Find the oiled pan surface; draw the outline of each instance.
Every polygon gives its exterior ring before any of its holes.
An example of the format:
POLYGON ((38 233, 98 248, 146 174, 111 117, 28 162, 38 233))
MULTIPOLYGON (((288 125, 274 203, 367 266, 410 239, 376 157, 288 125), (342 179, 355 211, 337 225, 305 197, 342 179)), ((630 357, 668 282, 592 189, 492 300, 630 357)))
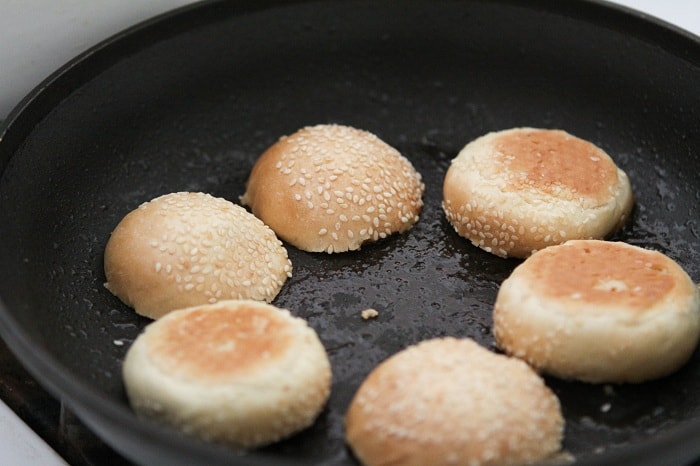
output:
MULTIPOLYGON (((569 2, 339 2, 269 5, 265 2, 216 2, 185 10, 115 39, 67 67, 11 117, 0 145, 0 288, 3 336, 36 376, 119 451, 140 462, 238 461, 242 464, 276 464, 282 459, 309 463, 354 464, 342 441, 342 416, 362 378, 383 359, 410 344, 435 336, 471 337, 492 349, 491 310, 499 285, 519 261, 501 259, 477 249, 455 234, 441 210, 443 177, 451 159, 469 141, 489 131, 519 126, 560 128, 600 145, 629 174, 637 202, 631 220, 614 239, 662 251, 680 263, 695 281, 700 281, 700 158, 700 95, 700 46, 694 38, 595 3, 569 2), (146 323, 103 288, 102 252, 111 231, 125 214, 145 200, 173 191, 205 191, 237 202, 256 157, 280 136, 306 125, 334 122, 369 130, 400 150, 422 174, 426 185, 422 217, 412 230, 349 254, 309 254, 288 246, 295 272, 274 303, 308 320, 323 340, 333 364, 334 382, 330 404, 312 428, 264 451, 242 456, 184 439, 169 431, 135 419, 125 399, 120 372, 123 354, 146 323), (359 312, 370 307, 380 311, 377 319, 363 321, 359 312)), ((697 352, 685 368, 664 380, 639 385, 605 386, 546 380, 562 401, 567 424, 565 447, 583 463, 667 464, 700 456, 700 356, 697 352)))

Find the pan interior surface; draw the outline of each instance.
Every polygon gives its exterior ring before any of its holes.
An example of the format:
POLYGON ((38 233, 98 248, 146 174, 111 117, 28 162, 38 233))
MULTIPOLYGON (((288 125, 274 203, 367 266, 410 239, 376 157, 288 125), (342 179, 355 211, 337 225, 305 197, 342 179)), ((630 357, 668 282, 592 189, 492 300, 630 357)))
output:
MULTIPOLYGON (((594 2, 424 2, 339 2, 283 3, 209 2, 166 17, 115 39, 68 67, 11 118, 0 146, 0 262, 3 332, 20 359, 118 450, 139 463, 158 457, 180 465, 203 459, 212 448, 177 438, 171 431, 135 419, 127 403, 120 374, 124 352, 149 320, 139 317, 103 288, 102 254, 109 234, 123 216, 143 202, 172 191, 203 191, 237 202, 257 155, 280 137, 308 124, 341 123, 371 131, 403 153, 423 176, 426 188, 420 221, 406 234, 393 236, 355 252, 331 255, 306 253, 287 245, 295 270, 274 303, 305 319, 317 330, 331 357, 334 379, 330 404, 312 427, 286 441, 247 455, 218 450, 209 457, 241 464, 266 464, 286 459, 302 464, 356 464, 343 444, 343 415, 356 389, 372 368, 395 352, 424 339, 448 335, 472 338, 492 350, 491 311, 499 285, 519 262, 491 256, 456 235, 442 213, 442 181, 451 160, 466 143, 486 132, 518 126, 561 128, 601 146, 630 177, 636 202, 631 220, 613 239, 658 250, 678 261, 695 282, 700 281, 700 124, 700 43, 594 2), (42 363, 51 365, 81 393, 69 391, 63 382, 41 378, 42 363), (85 398, 104 400, 105 412, 82 403, 85 398), (377 319, 362 320, 360 312, 369 307, 379 311, 377 319), (592 20, 603 11, 609 13, 604 24, 592 20), (146 433, 152 443, 135 440, 146 433)), ((634 455, 661 436, 665 445, 675 445, 674 431, 700 433, 700 355, 697 351, 686 366, 668 378, 638 385, 594 385, 546 379, 562 402, 567 425, 564 447, 582 463, 652 464, 700 454, 697 444, 680 445, 685 453, 657 450, 634 455)))

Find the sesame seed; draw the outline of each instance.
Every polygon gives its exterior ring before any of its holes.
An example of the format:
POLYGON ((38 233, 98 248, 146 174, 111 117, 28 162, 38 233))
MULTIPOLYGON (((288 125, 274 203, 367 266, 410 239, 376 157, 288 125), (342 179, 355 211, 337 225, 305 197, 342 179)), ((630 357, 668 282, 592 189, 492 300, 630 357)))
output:
MULTIPOLYGON (((423 206, 421 197, 424 189, 420 176, 406 159, 375 136, 363 131, 337 125, 319 125, 312 127, 303 128, 294 134, 279 140, 274 156, 281 160, 286 157, 285 165, 292 167, 288 162, 294 158, 295 164, 280 186, 287 186, 292 178, 296 180, 296 184, 309 183, 309 190, 304 193, 307 208, 319 206, 326 215, 317 217, 311 222, 318 232, 322 229, 333 230, 338 222, 359 221, 363 213, 367 215, 367 223, 378 222, 376 228, 381 224, 391 223, 390 233, 406 231, 417 220, 419 211, 423 206), (385 216, 374 221, 373 217, 377 210, 385 216)), ((332 252, 360 247, 356 240, 333 244, 332 252)), ((252 176, 247 185, 249 191, 256 189, 255 180, 252 176)), ((263 197, 246 193, 241 200, 263 197)), ((322 241, 315 248, 328 248, 322 241)))

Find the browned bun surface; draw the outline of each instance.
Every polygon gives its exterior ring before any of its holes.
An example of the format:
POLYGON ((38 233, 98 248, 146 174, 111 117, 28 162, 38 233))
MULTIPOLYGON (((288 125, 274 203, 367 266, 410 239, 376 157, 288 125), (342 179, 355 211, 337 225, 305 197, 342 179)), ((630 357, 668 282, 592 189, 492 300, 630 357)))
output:
POLYGON ((369 374, 356 393, 346 414, 346 440, 358 459, 366 466, 389 465, 417 466, 466 465, 472 466, 529 464, 549 457, 560 450, 564 422, 558 399, 529 366, 520 360, 493 353, 469 339, 441 338, 423 342, 399 352, 382 363, 369 374))
POLYGON ((243 208, 223 199, 203 193, 181 192, 165 195, 144 203, 123 218, 112 233, 105 248, 104 267, 107 280, 105 287, 138 313, 151 318, 158 318, 171 310, 228 299, 250 299, 272 301, 293 270, 285 249, 272 230, 243 208))
POLYGON ((537 252, 518 266, 500 288, 494 307, 494 332, 498 345, 509 354, 522 358, 537 368, 556 376, 592 382, 640 382, 670 374, 683 365, 693 353, 700 335, 700 292, 685 271, 675 262, 663 254, 623 243, 594 240, 575 240, 537 252))
POLYGON ((467 144, 453 161, 446 174, 443 187, 443 207, 450 222, 458 234, 468 239, 475 245, 498 256, 524 258, 538 250, 573 239, 601 239, 619 229, 627 219, 633 206, 633 198, 629 181, 626 175, 603 150, 588 142, 563 131, 531 128, 515 128, 485 135, 467 144))
POLYGON ((279 237, 300 249, 312 252, 340 252, 359 249, 363 243, 406 231, 418 220, 422 204, 423 185, 420 175, 406 158, 370 132, 339 125, 318 125, 304 128, 291 135, 283 137, 264 152, 256 162, 248 179, 246 192, 241 198, 241 202, 273 229, 279 237))
POLYGON ((131 406, 141 416, 153 419, 206 440, 244 448, 252 448, 275 442, 311 425, 325 404, 330 393, 331 373, 328 357, 316 333, 302 319, 291 316, 289 312, 261 302, 248 300, 230 300, 174 311, 150 324, 129 349, 123 365, 124 383, 131 406))

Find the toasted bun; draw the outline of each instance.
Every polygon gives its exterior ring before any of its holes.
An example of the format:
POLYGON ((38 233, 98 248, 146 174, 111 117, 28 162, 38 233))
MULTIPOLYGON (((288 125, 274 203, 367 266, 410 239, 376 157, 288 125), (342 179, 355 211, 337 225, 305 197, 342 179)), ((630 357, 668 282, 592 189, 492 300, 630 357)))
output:
POLYGON ((538 250, 573 239, 601 239, 619 229, 628 217, 633 205, 631 187, 627 176, 603 150, 590 143, 559 130, 548 130, 529 128, 515 128, 485 135, 468 144, 453 161, 445 176, 443 191, 446 216, 458 234, 470 240, 475 245, 498 256, 524 258, 538 250))
POLYGON ((304 128, 289 136, 283 137, 263 153, 254 165, 241 202, 275 231, 280 238, 305 251, 333 253, 359 249, 363 243, 380 239, 392 234, 406 231, 419 219, 424 188, 420 175, 405 157, 371 133, 350 127, 337 125, 320 125, 304 128))
POLYGON ((681 367, 693 353, 700 335, 700 291, 679 265, 663 254, 623 243, 592 240, 575 240, 539 251, 523 262, 501 286, 495 303, 494 330, 497 344, 509 354, 522 358, 537 368, 556 376, 590 382, 639 382, 667 375, 681 367))
POLYGON ((302 319, 291 316, 289 312, 261 302, 246 300, 232 300, 175 311, 149 325, 128 350, 123 367, 123 378, 129 401, 138 415, 164 423, 205 440, 247 449, 275 442, 311 425, 328 399, 331 381, 331 372, 328 357, 316 333, 302 319))
POLYGON ((213 303, 221 299, 250 299, 270 301, 277 295, 292 269, 286 250, 270 229, 243 208, 221 198, 216 198, 204 193, 183 192, 165 195, 143 204, 125 216, 112 233, 105 250, 104 261, 107 289, 140 314, 152 318, 158 318, 172 310, 207 303, 213 303))
POLYGON ((560 448, 564 423, 558 400, 533 370, 522 361, 493 353, 469 339, 442 338, 425 341, 392 356, 373 370, 357 391, 346 415, 346 440, 359 460, 366 466, 397 464, 404 466, 479 465, 518 465, 532 463, 557 453, 560 448))

